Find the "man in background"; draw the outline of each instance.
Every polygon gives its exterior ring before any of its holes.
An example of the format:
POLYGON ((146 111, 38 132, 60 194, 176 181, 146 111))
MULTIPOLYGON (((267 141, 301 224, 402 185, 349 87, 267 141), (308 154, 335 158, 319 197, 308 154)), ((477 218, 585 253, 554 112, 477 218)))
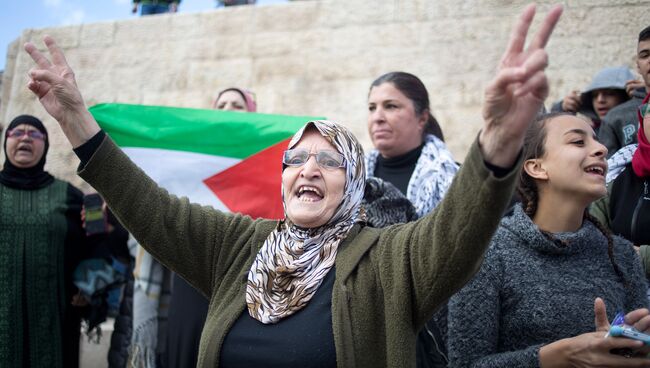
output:
POLYGON ((637 143, 638 118, 637 111, 643 100, 650 90, 650 25, 640 32, 638 42, 636 60, 638 70, 645 85, 632 91, 630 100, 627 101, 611 109, 605 116, 599 132, 599 140, 608 148, 608 158, 612 156, 616 151, 629 144, 637 143))

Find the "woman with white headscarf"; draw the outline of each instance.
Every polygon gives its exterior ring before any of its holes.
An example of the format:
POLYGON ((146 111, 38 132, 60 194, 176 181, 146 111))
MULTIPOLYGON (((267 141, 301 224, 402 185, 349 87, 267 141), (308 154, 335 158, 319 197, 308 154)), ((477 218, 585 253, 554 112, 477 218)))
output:
POLYGON ((106 137, 87 110, 61 50, 49 36, 44 39, 52 58, 52 63, 29 42, 25 48, 38 66, 30 72, 29 87, 62 128, 81 159, 80 175, 99 191, 122 222, 151 253, 210 297, 210 308, 203 333, 198 366, 205 367, 276 366, 333 367, 414 367, 416 333, 437 307, 466 282, 478 268, 490 238, 513 192, 524 133, 549 91, 544 71, 548 61, 544 48, 561 13, 561 7, 553 7, 528 49, 524 49, 526 35, 535 13, 534 6, 528 6, 520 18, 498 72, 487 89, 484 110, 485 126, 438 210, 415 222, 378 229, 363 226, 365 214, 361 206, 365 177, 362 147, 347 129, 338 124, 324 121, 309 122, 295 135, 284 155, 282 180, 285 217, 282 221, 257 220, 188 203, 187 199, 170 196, 143 173, 106 137))

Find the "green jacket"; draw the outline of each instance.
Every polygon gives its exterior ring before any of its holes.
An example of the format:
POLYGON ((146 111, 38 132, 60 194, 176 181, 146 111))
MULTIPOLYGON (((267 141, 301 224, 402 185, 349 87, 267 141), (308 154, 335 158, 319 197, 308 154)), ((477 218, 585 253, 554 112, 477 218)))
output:
MULTIPOLYGON (((337 363, 338 367, 415 367, 415 344, 417 332, 439 306, 468 281, 479 268, 485 251, 512 194, 518 170, 514 170, 504 178, 495 178, 490 170, 486 168, 476 142, 444 199, 435 211, 415 222, 377 229, 355 225, 339 248, 336 262, 332 301, 332 319, 337 363)), ((278 221, 254 220, 247 216, 221 212, 212 208, 189 203, 187 199, 169 195, 132 163, 107 137, 80 173, 104 198, 118 218, 143 246, 165 265, 179 274, 210 299, 209 311, 201 339, 198 367, 218 367, 221 346, 228 331, 246 307, 245 292, 248 271, 263 242, 276 226, 278 221)))

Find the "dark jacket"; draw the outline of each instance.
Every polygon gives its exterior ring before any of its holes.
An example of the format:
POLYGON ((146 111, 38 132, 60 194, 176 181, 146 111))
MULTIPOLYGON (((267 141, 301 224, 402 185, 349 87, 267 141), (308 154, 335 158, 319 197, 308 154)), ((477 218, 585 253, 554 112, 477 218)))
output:
POLYGON ((595 202, 590 209, 590 213, 615 234, 622 236, 640 247, 640 252, 646 274, 650 277, 650 234, 648 230, 650 226, 650 178, 640 178, 635 175, 630 162, 621 174, 608 185, 608 195, 595 202))
POLYGON ((603 119, 598 135, 599 141, 607 147, 608 151, 608 158, 621 148, 632 143, 637 143, 637 132, 639 123, 637 111, 647 93, 645 89, 641 88, 634 91, 633 95, 631 99, 611 109, 603 119))
MULTIPOLYGON (((517 169, 502 178, 496 178, 485 165, 476 141, 445 198, 435 211, 415 222, 391 226, 381 230, 355 225, 338 248, 332 297, 332 319, 337 365, 341 367, 415 367, 415 336, 431 315, 479 269, 483 254, 499 222, 499 217, 492 214, 503 212, 514 190, 517 169)), ((81 176, 100 193, 122 223, 149 252, 211 299, 208 315, 202 336, 198 367, 218 367, 221 346, 229 329, 245 309, 246 274, 264 242, 277 225, 277 221, 252 219, 247 216, 220 212, 211 207, 192 204, 185 198, 171 196, 137 168, 111 140, 106 138, 80 172, 81 176)))

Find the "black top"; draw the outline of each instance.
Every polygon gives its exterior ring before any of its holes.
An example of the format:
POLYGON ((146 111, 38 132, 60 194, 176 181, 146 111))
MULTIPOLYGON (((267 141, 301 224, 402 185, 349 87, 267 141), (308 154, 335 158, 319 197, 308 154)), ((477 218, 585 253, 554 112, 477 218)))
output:
POLYGON ((650 180, 636 176, 630 163, 620 175, 613 182, 609 201, 612 232, 623 237, 637 245, 650 244, 650 207, 650 180))
POLYGON ((377 158, 374 172, 374 176, 382 179, 393 184, 396 187, 406 196, 407 192, 408 184, 413 173, 423 148, 425 144, 423 144, 418 147, 402 155, 390 158, 385 158, 379 154, 377 158))
POLYGON ((83 168, 91 158, 92 156, 99 147, 103 141, 106 134, 103 130, 101 130, 86 142, 73 150, 80 160, 80 168, 83 168))
POLYGON ((275 324, 263 324, 250 316, 246 308, 225 337, 221 350, 220 366, 225 368, 286 367, 327 367, 331 368, 336 367, 336 356, 332 324, 331 302, 335 271, 334 266, 324 278, 322 283, 310 301, 304 308, 292 315, 281 320, 275 324))

